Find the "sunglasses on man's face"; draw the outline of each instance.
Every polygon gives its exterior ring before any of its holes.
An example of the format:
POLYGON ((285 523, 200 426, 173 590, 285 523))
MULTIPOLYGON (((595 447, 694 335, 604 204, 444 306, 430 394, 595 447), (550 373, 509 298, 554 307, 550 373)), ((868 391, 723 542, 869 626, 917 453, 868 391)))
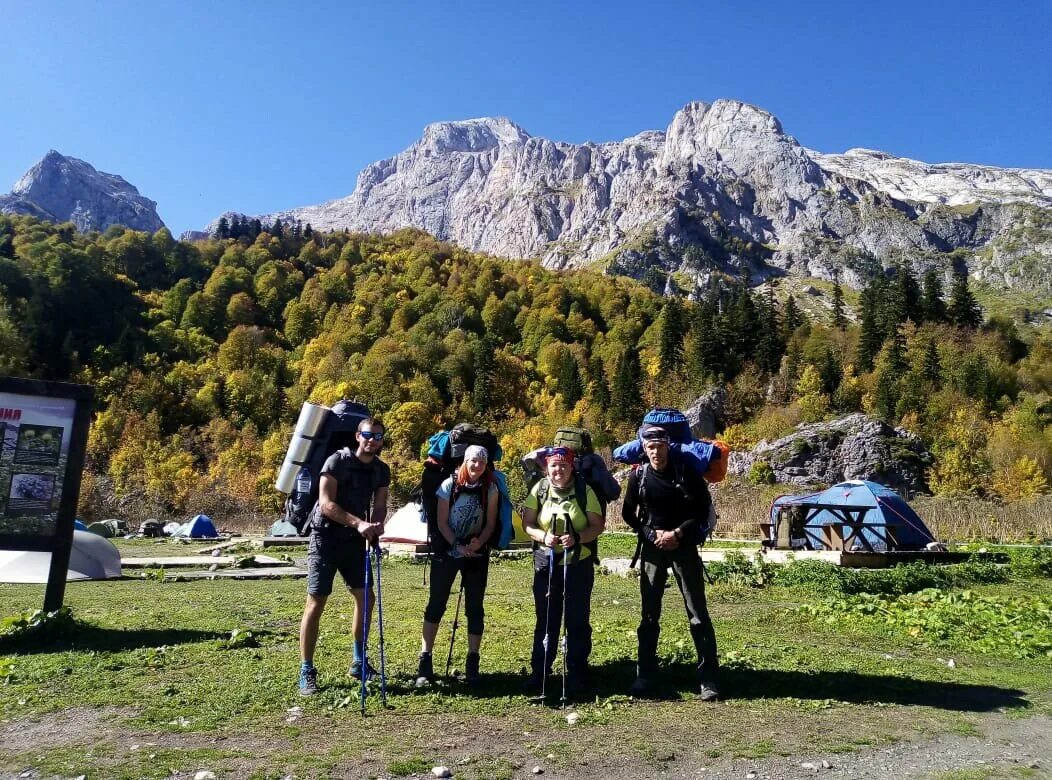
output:
POLYGON ((549 447, 545 453, 546 457, 558 456, 559 457, 567 457, 571 456, 571 450, 565 447, 549 447))
POLYGON ((360 436, 365 440, 375 440, 379 442, 384 440, 384 432, 359 431, 360 436))

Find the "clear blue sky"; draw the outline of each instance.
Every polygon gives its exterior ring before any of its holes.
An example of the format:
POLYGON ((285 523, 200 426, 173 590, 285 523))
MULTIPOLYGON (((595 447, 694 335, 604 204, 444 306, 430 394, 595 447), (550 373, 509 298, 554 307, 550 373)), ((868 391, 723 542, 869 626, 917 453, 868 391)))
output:
POLYGON ((619 140, 646 129, 665 129, 675 111, 691 100, 739 99, 769 110, 804 146, 828 152, 863 146, 931 162, 962 161, 1014 167, 1052 168, 1052 1, 836 2, 597 1, 319 2, 111 2, 3 0, 0 35, 0 193, 51 148, 124 177, 157 202, 160 215, 174 232, 201 227, 225 209, 256 213, 316 203, 350 194, 361 167, 404 150, 433 121, 503 114, 533 134, 570 142, 619 140))

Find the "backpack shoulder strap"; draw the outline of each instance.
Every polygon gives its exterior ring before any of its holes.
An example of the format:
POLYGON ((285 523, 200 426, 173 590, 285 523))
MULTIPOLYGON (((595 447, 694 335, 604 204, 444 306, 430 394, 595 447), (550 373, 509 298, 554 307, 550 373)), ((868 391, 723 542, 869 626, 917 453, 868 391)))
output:
POLYGON ((578 472, 575 475, 575 497, 577 502, 583 513, 587 516, 587 495, 588 485, 582 473, 578 472))
POLYGON ((646 489, 646 479, 649 468, 649 463, 644 461, 638 468, 637 474, 638 482, 638 504, 642 510, 647 510, 646 489))

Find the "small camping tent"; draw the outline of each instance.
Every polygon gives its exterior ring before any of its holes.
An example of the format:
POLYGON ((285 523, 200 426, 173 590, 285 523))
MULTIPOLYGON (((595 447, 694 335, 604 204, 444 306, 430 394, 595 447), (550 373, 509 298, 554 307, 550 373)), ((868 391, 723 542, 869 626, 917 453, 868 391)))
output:
MULTIPOLYGON (((89 531, 75 530, 70 557, 67 580, 113 579, 122 577, 120 553, 111 541, 89 531)), ((51 561, 51 552, 42 551, 0 550, 0 582, 47 584, 51 561)))
POLYGON ((381 543, 427 544, 427 526, 421 504, 414 502, 410 502, 399 509, 385 524, 384 533, 381 537, 381 543))
POLYGON ((300 535, 296 527, 283 518, 279 518, 268 528, 267 536, 272 537, 296 537, 300 535))
MULTIPOLYGON (((410 502, 399 509, 386 523, 384 533, 380 540, 383 543, 416 544, 427 544, 427 524, 421 503, 410 502)), ((513 542, 519 543, 531 541, 524 531, 519 513, 515 511, 512 518, 514 533, 513 542)))
POLYGON ((176 537, 200 539, 210 539, 217 538, 218 534, 212 520, 207 515, 199 514, 194 516, 191 520, 181 526, 173 535, 176 537))
POLYGON ((787 495, 778 497, 771 506, 769 523, 765 525, 768 544, 777 543, 780 524, 794 523, 793 531, 783 535, 783 539, 796 539, 792 545, 810 549, 829 549, 831 539, 842 539, 846 549, 865 550, 880 552, 890 550, 919 550, 935 540, 931 531, 905 500, 892 489, 871 481, 853 480, 837 484, 820 493, 799 496, 787 495))

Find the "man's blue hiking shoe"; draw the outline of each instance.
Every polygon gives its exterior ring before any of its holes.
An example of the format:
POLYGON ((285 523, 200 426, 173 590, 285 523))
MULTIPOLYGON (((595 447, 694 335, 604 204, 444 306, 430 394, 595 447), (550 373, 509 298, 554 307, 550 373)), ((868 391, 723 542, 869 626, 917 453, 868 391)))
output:
POLYGON ((298 686, 300 695, 306 696, 310 696, 318 693, 317 670, 313 666, 305 669, 301 669, 298 686))

